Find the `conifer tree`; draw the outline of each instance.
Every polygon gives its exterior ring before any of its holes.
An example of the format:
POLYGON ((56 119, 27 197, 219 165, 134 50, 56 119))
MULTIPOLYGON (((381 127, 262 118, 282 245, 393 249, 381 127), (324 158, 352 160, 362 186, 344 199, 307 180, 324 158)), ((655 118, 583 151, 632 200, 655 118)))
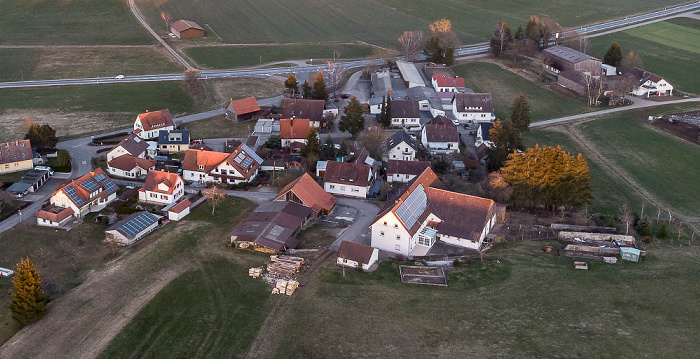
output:
POLYGON ((511 120, 516 129, 521 133, 529 131, 529 126, 531 122, 531 108, 528 97, 525 94, 521 93, 516 98, 513 103, 511 110, 511 120))
POLYGON ((622 58, 622 54, 620 46, 617 42, 613 42, 607 52, 604 56, 604 63, 612 66, 619 67, 621 64, 622 58))
POLYGON ((302 92, 301 94, 304 99, 310 99, 314 96, 312 96, 312 91, 311 87, 308 82, 306 79, 302 85, 302 92))
POLYGON ((497 119, 494 123, 493 127, 489 132, 490 139, 493 143, 493 146, 487 147, 486 151, 487 155, 487 167, 489 171, 494 171, 499 169, 507 158, 509 153, 520 147, 520 137, 512 122, 508 119, 502 121, 497 119))
POLYGON ((363 109, 361 104, 357 98, 353 96, 350 101, 350 102, 344 109, 344 115, 340 119, 338 127, 340 131, 348 132, 354 136, 356 135, 364 129, 364 120, 363 109))
POLYGON ((325 141, 321 151, 320 159, 323 160, 335 160, 336 158, 336 152, 335 145, 330 135, 331 134, 329 134, 325 141))
POLYGON ((12 301, 11 308, 13 318, 22 324, 26 324, 34 322, 38 320, 44 316, 46 312, 45 306, 46 296, 42 288, 41 279, 35 267, 29 258, 23 258, 16 267, 13 279, 12 301))
POLYGON ((438 63, 443 63, 444 61, 443 50, 440 46, 439 40, 437 36, 432 36, 427 42, 423 52, 426 57, 426 60, 431 62, 438 63))
POLYGON ((300 154, 302 157, 306 158, 314 155, 318 156, 320 153, 320 143, 317 132, 316 128, 312 127, 308 132, 305 146, 301 149, 300 154))
POLYGON ((382 99, 381 109, 379 119, 380 117, 380 121, 385 128, 389 128, 391 124, 390 121, 391 120, 387 121, 387 109, 386 107, 387 105, 385 96, 383 96, 382 99))
POLYGON ((313 87, 312 97, 315 99, 324 100, 324 101, 328 99, 328 94, 325 83, 323 72, 319 71, 316 76, 313 87))

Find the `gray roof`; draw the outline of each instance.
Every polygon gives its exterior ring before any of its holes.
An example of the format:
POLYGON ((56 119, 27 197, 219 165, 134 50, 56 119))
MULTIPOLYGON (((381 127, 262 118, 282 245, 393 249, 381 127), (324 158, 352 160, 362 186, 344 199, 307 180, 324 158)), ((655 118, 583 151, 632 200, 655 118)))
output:
POLYGON ((391 79, 391 73, 387 71, 383 71, 381 72, 375 72, 371 74, 372 91, 375 96, 383 96, 387 95, 392 88, 391 79))
POLYGON ((403 130, 399 130, 390 137, 387 142, 387 149, 390 149, 403 142, 407 143, 409 146, 415 150, 419 150, 416 141, 407 133, 403 130))
POLYGON ((420 118, 420 114, 419 105, 418 101, 414 100, 391 100, 391 118, 420 118))
POLYGON ((425 83, 417 68, 413 63, 404 61, 396 61, 396 64, 403 78, 406 82, 415 83, 425 85, 425 83))
POLYGON ((142 153, 148 148, 148 143, 139 136, 136 132, 132 132, 132 133, 120 142, 115 148, 120 146, 126 150, 130 155, 137 157, 142 153))
POLYGON ((139 238, 144 235, 142 232, 152 225, 158 222, 158 217, 151 213, 146 211, 137 212, 130 215, 107 229, 107 231, 115 230, 131 240, 135 238, 139 238))
POLYGON ((556 45, 543 50, 545 53, 555 57, 562 60, 573 63, 577 63, 586 60, 590 59, 600 61, 596 58, 571 48, 559 45, 556 45))
POLYGON ((6 190, 6 191, 11 192, 22 192, 22 193, 29 189, 31 186, 32 188, 32 183, 20 182, 16 182, 9 186, 6 190))
POLYGON ((159 133, 159 137, 157 143, 161 145, 173 144, 171 145, 179 144, 177 145, 185 144, 189 144, 190 140, 190 134, 189 130, 160 130, 159 133), (180 134, 179 140, 170 140, 170 134, 180 134))
POLYGON ((457 112, 479 112, 492 113, 493 111, 492 97, 490 93, 456 93, 453 102, 456 107, 457 112))

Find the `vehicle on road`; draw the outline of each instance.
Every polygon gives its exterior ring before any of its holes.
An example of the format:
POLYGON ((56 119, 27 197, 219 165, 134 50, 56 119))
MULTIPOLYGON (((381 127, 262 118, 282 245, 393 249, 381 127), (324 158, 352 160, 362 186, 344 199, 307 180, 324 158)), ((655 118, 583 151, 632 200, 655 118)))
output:
POLYGON ((123 75, 118 75, 114 78, 117 79, 123 79, 126 77, 123 75))
POLYGON ((8 277, 13 275, 14 273, 12 270, 4 268, 0 268, 0 277, 8 277))
POLYGON ((35 169, 40 170, 45 170, 49 172, 49 175, 53 176, 55 172, 51 167, 45 166, 36 166, 35 169))

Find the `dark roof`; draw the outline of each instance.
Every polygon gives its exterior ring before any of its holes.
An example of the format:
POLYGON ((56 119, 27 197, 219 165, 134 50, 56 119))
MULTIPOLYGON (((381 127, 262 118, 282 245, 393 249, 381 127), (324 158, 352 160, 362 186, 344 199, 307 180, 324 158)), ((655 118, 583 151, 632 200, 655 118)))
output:
POLYGON ((410 161, 392 160, 388 160, 387 163, 387 175, 397 174, 401 174, 418 175, 431 166, 431 161, 410 161))
POLYGON ((368 179, 369 179, 371 168, 369 165, 363 164, 350 163, 333 161, 328 161, 324 178, 325 182, 337 183, 351 185, 359 186, 361 187, 370 185, 368 179))
POLYGON ((31 147, 30 140, 26 139, 28 140, 23 140, 8 142, 0 144, 0 164, 4 164, 33 159, 33 155, 31 147))
POLYGON ((305 220, 311 212, 311 209, 302 205, 291 202, 264 202, 257 208, 228 235, 237 237, 235 241, 253 242, 260 245, 279 251, 285 248, 292 248, 296 247, 298 240, 294 237, 294 233, 301 228, 305 220))
POLYGON ((391 100, 391 118, 419 118, 420 116, 419 101, 415 100, 391 100))
POLYGON ((592 60, 601 61, 596 58, 571 48, 559 45, 556 45, 543 50, 544 53, 565 61, 572 63, 578 63, 582 61, 588 60, 592 60))
POLYGON ((483 143, 481 144, 475 148, 475 153, 478 159, 480 160, 486 157, 487 155, 486 151, 488 147, 487 146, 485 143, 483 143))
POLYGON ((272 201, 261 203, 253 212, 278 212, 293 216, 294 217, 301 220, 305 220, 310 214, 312 210, 308 207, 301 204, 289 201, 272 201))
POLYGON ((373 247, 357 243, 343 240, 338 249, 337 256, 340 258, 348 259, 359 263, 368 264, 375 250, 373 247))
POLYGON ((160 145, 173 145, 177 144, 180 145, 185 144, 189 144, 190 140, 190 131, 185 129, 186 130, 160 130, 158 139, 157 143, 160 145))
POLYGON ((297 99, 290 99, 288 98, 283 100, 282 118, 299 118, 308 119, 311 121, 321 121, 323 116, 323 112, 325 108, 325 100, 297 99))
POLYGON ((277 201, 281 201, 285 200, 287 192, 291 192, 309 208, 318 213, 322 211, 330 212, 337 202, 337 198, 326 192, 323 189, 308 173, 304 173, 304 174, 287 185, 280 191, 274 200, 277 201))
POLYGON ((578 71, 569 70, 565 70, 565 71, 560 72, 558 76, 561 78, 565 78, 570 80, 578 84, 582 85, 586 85, 585 75, 582 73, 578 71))
POLYGON ((488 141, 489 139, 490 133, 490 129, 493 128, 493 124, 489 122, 487 123, 480 123, 481 133, 482 137, 481 137, 483 141, 488 141))
POLYGON ((454 97, 453 102, 457 112, 479 112, 492 113, 493 111, 492 97, 490 93, 456 93, 454 97))
POLYGON ((171 24, 171 28, 176 30, 180 32, 190 29, 195 29, 204 31, 204 29, 199 25, 193 21, 187 20, 178 20, 171 24))
POLYGON ((424 133, 426 137, 426 142, 459 142, 459 136, 457 128, 451 121, 447 120, 449 122, 445 124, 444 120, 438 118, 443 116, 439 116, 424 126, 424 133))
POLYGON ((159 218, 147 211, 143 211, 134 213, 123 219, 107 229, 107 231, 116 230, 127 238, 131 240, 138 237, 148 227, 158 222, 159 218))
POLYGON ((120 142, 115 147, 115 148, 120 146, 130 154, 137 157, 145 151, 146 151, 148 147, 148 143, 139 136, 140 130, 136 130, 120 142))
POLYGON ((664 79, 657 75, 642 69, 635 67, 625 73, 625 76, 632 78, 638 82, 637 86, 645 83, 646 81, 650 81, 656 83, 664 79))
POLYGON ((403 142, 410 146, 413 150, 418 150, 418 146, 415 140, 408 133, 403 130, 399 130, 390 137, 387 142, 387 149, 393 148, 403 142))

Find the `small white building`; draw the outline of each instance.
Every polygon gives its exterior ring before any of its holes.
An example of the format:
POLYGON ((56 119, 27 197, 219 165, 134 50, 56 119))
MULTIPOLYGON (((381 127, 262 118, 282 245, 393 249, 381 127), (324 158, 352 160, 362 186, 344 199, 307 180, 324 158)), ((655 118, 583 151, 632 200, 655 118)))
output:
POLYGON ((458 88, 465 88, 465 82, 463 78, 448 77, 447 75, 440 73, 442 74, 433 74, 431 81, 433 87, 436 92, 458 92, 458 88))
POLYGON ((337 252, 337 265, 353 268, 362 268, 362 270, 367 271, 378 261, 378 251, 376 248, 358 243, 347 241, 342 241, 337 252))
POLYGON ((637 96, 643 97, 658 96, 665 96, 663 95, 671 96, 673 91, 673 85, 663 78, 657 75, 635 67, 627 72, 625 75, 635 81, 635 85, 632 90, 632 93, 637 96))
POLYGON ((175 130, 175 125, 168 109, 164 109, 162 110, 143 113, 138 115, 134 123, 134 131, 139 130, 138 135, 143 139, 157 139, 161 130, 175 130))
POLYGON ((391 123, 392 127, 415 127, 420 126, 420 115, 419 102, 415 100, 391 100, 391 123))
POLYGON ((495 116, 492 101, 492 97, 490 93, 456 93, 453 98, 452 103, 452 111, 455 117, 461 124, 487 122, 491 122, 495 120, 495 116))
POLYGON ((159 217, 149 212, 143 211, 132 214, 120 221, 116 223, 105 231, 105 240, 108 242, 112 242, 124 246, 130 245, 144 237, 151 232, 156 229, 159 223, 159 217))
POLYGON ((603 64, 601 65, 602 69, 602 73, 606 76, 616 76, 617 74, 617 68, 614 66, 612 66, 607 64, 603 64))
POLYGON ((425 124, 421 133, 421 141, 426 150, 432 155, 458 153, 459 151, 459 134, 456 125, 452 123, 452 121, 443 116, 437 116, 432 120, 425 124))
POLYGON ((173 221, 178 221, 183 218, 190 213, 190 208, 192 204, 189 199, 184 199, 167 210, 168 218, 173 221))
POLYGON ((324 178, 324 190, 329 193, 344 196, 360 198, 366 198, 372 183, 372 169, 368 164, 350 163, 344 162, 328 161, 324 178))
POLYGON ((172 173, 156 170, 152 170, 147 173, 144 185, 139 190, 139 202, 146 203, 150 203, 160 205, 168 205, 174 203, 184 195, 184 182, 180 176, 176 173, 172 173))
POLYGON ((390 160, 413 161, 415 160, 416 153, 418 149, 418 144, 414 138, 403 130, 399 130, 392 135, 387 141, 387 156, 384 160, 390 160))
POLYGON ((69 207, 62 207, 54 205, 50 205, 41 209, 34 214, 37 219, 37 225, 41 226, 57 228, 64 225, 73 219, 73 210, 69 207))

